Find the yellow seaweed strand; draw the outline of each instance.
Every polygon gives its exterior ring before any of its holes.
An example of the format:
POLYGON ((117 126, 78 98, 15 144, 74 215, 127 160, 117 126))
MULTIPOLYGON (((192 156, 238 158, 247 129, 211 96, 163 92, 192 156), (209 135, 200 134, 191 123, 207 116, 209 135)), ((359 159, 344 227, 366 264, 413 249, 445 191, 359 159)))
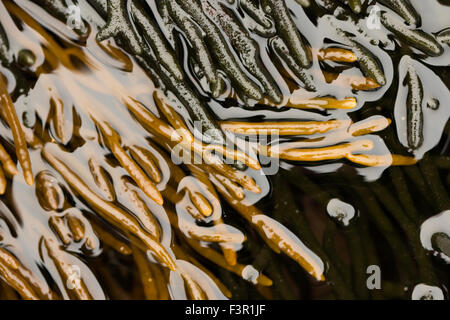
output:
POLYGON ((63 144, 67 143, 67 138, 65 132, 65 123, 64 106, 62 101, 59 97, 52 96, 50 99, 50 104, 53 110, 52 121, 56 136, 63 144))
POLYGON ((353 124, 349 127, 349 133, 353 136, 360 136, 372 133, 381 131, 388 127, 392 121, 388 118, 386 118, 382 116, 376 116, 378 117, 374 117, 368 121, 364 120, 353 124))
POLYGON ((228 178, 220 174, 214 172, 210 173, 221 183, 222 183, 227 190, 232 194, 235 199, 240 200, 244 199, 245 198, 245 194, 242 188, 228 178))
POLYGON ((0 273, 7 284, 19 293, 22 298, 26 300, 39 300, 38 295, 34 291, 30 284, 26 283, 28 282, 16 272, 3 263, 0 259, 0 273))
MULTIPOLYGON (((213 210, 209 202, 202 194, 197 185, 189 180, 186 184, 184 188, 185 192, 188 194, 191 201, 197 209, 202 216, 197 215, 197 211, 187 210, 195 219, 203 220, 203 217, 207 217, 211 215, 213 210)), ((172 159, 163 153, 161 154, 167 163, 170 169, 171 176, 174 182, 177 187, 186 176, 182 169, 177 166, 173 164, 172 159)), ((172 199, 171 202, 175 204, 182 200, 182 198, 175 195, 176 191, 173 191, 164 193, 172 199)), ((186 165, 189 166, 189 164, 186 165)))
POLYGON ((66 225, 64 219, 58 216, 51 216, 50 220, 49 221, 50 226, 55 230, 59 238, 60 238, 64 245, 69 245, 71 241, 70 235, 70 231, 66 225))
MULTIPOLYGON (((382 116, 374 116, 369 118, 350 125, 350 126, 337 130, 334 132, 321 137, 310 139, 301 139, 297 141, 289 142, 278 145, 279 151, 283 150, 307 148, 322 147, 328 145, 328 146, 352 140, 352 137, 360 136, 384 130, 391 122, 391 120, 382 116)), ((265 146, 261 146, 262 152, 264 152, 265 146)))
POLYGON ((362 76, 354 75, 350 75, 339 73, 341 74, 322 71, 324 78, 327 83, 333 83, 333 85, 337 85, 345 87, 346 86, 351 86, 353 90, 361 90, 365 91, 372 90, 379 88, 381 86, 377 82, 370 78, 362 76))
POLYGON ((166 103, 163 95, 159 91, 155 91, 153 95, 156 105, 158 108, 164 115, 172 127, 181 135, 182 135, 185 141, 192 142, 194 138, 188 128, 179 114, 171 107, 166 103))
MULTIPOLYGON (((185 184, 184 189, 187 194, 188 194, 189 198, 194 205, 198 210, 199 214, 200 212, 203 217, 209 217, 212 213, 213 209, 210 203, 201 192, 198 185, 190 180, 182 182, 185 184)), ((166 161, 168 161, 172 176, 176 185, 179 185, 186 176, 184 172, 180 168, 176 166, 172 163, 171 159, 167 158, 166 161)), ((194 218, 202 220, 202 217, 195 215, 194 218)), ((188 168, 190 167, 190 164, 187 164, 188 168)))
POLYGON ((355 97, 350 97, 340 100, 330 97, 325 97, 309 98, 305 99, 298 95, 297 91, 294 91, 288 99, 284 105, 278 105, 274 104, 267 99, 263 99, 258 103, 265 105, 278 108, 285 107, 300 109, 343 109, 347 110, 354 109, 357 105, 357 101, 355 97))
MULTIPOLYGON (((203 217, 207 217, 211 215, 212 211, 212 207, 206 198, 200 192, 197 185, 188 181, 184 189, 187 194, 197 210, 193 209, 186 208, 188 212, 196 219, 203 220, 203 217)), ((172 181, 176 188, 186 176, 183 170, 178 166, 174 165, 172 161, 164 152, 159 152, 164 159, 169 167, 172 181)), ((164 198, 168 198, 171 203, 176 204, 184 198, 182 196, 178 195, 177 191, 169 185, 167 185, 164 191, 162 191, 164 198)), ((152 146, 158 150, 158 148, 152 144, 152 146)))
MULTIPOLYGON (((184 195, 179 194, 172 186, 168 185, 167 185, 165 189, 162 192, 163 195, 165 199, 166 199, 171 203, 175 205, 183 201, 184 195)), ((196 207, 189 206, 185 206, 186 211, 195 219, 198 220, 203 220, 204 216, 200 213, 196 207)))
POLYGON ((165 207, 167 215, 172 226, 178 229, 192 238, 201 241, 209 242, 240 243, 244 242, 246 239, 244 235, 239 233, 231 233, 221 227, 220 229, 215 226, 213 227, 200 227, 193 223, 182 220, 180 221, 177 214, 173 212, 172 208, 165 207))
POLYGON ((16 113, 14 105, 9 94, 7 90, 1 74, 0 75, 0 104, 1 104, 6 116, 8 124, 11 130, 14 140, 16 152, 17 157, 22 167, 25 181, 28 185, 32 185, 34 180, 32 171, 32 167, 27 145, 23 131, 19 120, 16 113))
POLYGON ((179 114, 174 111, 170 106, 163 102, 162 98, 155 94, 154 96, 158 106, 175 130, 176 132, 167 138, 173 141, 178 140, 183 147, 188 150, 192 150, 206 159, 210 159, 212 161, 210 153, 211 151, 215 151, 225 156, 226 158, 240 161, 252 168, 256 170, 260 169, 260 165, 257 160, 238 150, 232 150, 222 145, 212 144, 206 145, 194 138, 191 132, 190 132, 179 114), (178 139, 174 138, 178 135, 178 139))
POLYGON ((290 98, 286 104, 287 107, 302 109, 344 109, 349 110, 355 108, 357 104, 356 98, 352 97, 341 100, 338 100, 334 98, 328 97, 308 99, 300 99, 296 97, 294 93, 290 98))
POLYGON ((192 202, 203 216, 207 217, 211 215, 213 210, 209 202, 200 192, 188 190, 189 197, 192 202))
POLYGON ((237 183, 245 189, 252 192, 257 193, 261 193, 261 190, 252 177, 227 165, 220 163, 213 163, 209 165, 219 173, 232 181, 237 183))
POLYGON ((187 288, 188 296, 193 300, 207 300, 206 294, 203 291, 200 287, 187 272, 180 271, 180 273, 184 281, 187 288))
POLYGON ((232 295, 228 288, 210 271, 206 268, 197 260, 190 254, 189 255, 185 253, 186 248, 185 247, 181 248, 178 246, 174 246, 173 249, 176 256, 181 258, 182 259, 190 262, 194 265, 200 269, 205 273, 212 279, 222 292, 227 298, 231 298, 233 296, 232 295))
MULTIPOLYGON (((156 117, 144 107, 136 101, 133 103, 128 103, 126 104, 129 109, 143 126, 152 133, 161 136, 166 139, 166 142, 173 147, 174 143, 182 143, 182 139, 175 130, 156 117)), ((203 153, 203 159, 207 165, 208 164, 214 167, 219 173, 238 183, 246 189, 259 194, 261 190, 254 180, 249 176, 221 162, 217 157, 213 156, 210 152, 203 153)), ((199 142, 197 142, 196 152, 201 151, 202 149, 199 142)), ((191 148, 191 143, 186 147, 189 151, 191 148)), ((247 163, 247 161, 243 163, 247 163)))
POLYGON ((201 144, 201 148, 199 141, 194 141, 193 146, 194 144, 194 150, 196 150, 199 154, 203 154, 204 158, 206 156, 205 152, 209 154, 212 150, 213 151, 220 153, 228 159, 233 159, 231 160, 239 161, 245 164, 251 168, 255 170, 261 169, 261 166, 257 160, 245 153, 238 150, 231 150, 230 148, 220 145, 215 144, 211 144, 207 145, 201 144))
POLYGON ((371 155, 359 154, 357 155, 349 154, 345 157, 353 162, 361 165, 374 167, 379 166, 408 166, 413 165, 417 163, 417 159, 411 157, 398 155, 390 155, 392 154, 384 155, 371 155))
POLYGON ((5 265, 14 270, 18 269, 20 264, 19 264, 18 260, 14 257, 8 252, 5 249, 1 248, 0 249, 0 261, 2 261, 5 265))

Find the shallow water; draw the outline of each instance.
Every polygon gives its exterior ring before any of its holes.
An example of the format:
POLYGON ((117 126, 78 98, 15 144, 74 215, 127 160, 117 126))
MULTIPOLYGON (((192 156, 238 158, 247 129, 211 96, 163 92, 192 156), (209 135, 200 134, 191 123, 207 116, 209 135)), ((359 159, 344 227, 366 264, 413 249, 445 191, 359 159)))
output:
MULTIPOLYGON (((271 39, 249 32, 258 45, 261 61, 284 95, 278 107, 243 98, 222 69, 218 71, 227 87, 217 98, 213 98, 206 79, 198 76, 193 65, 194 53, 187 36, 176 26, 171 45, 189 83, 218 122, 321 121, 338 120, 361 124, 367 121, 391 120, 390 124, 361 136, 351 134, 352 127, 346 125, 341 130, 309 135, 270 136, 268 143, 279 148, 312 149, 362 141, 373 146, 366 155, 401 155, 416 159, 418 164, 398 167, 389 161, 377 166, 365 166, 343 158, 313 161, 271 160, 257 152, 258 140, 229 132, 227 136, 247 153, 267 166, 257 170, 246 167, 245 172, 261 190, 257 193, 235 185, 245 197, 237 201, 213 174, 208 185, 196 175, 189 163, 179 165, 169 152, 173 147, 171 142, 145 127, 128 106, 136 101, 157 117, 168 122, 154 98, 155 93, 182 116, 189 129, 200 139, 192 117, 173 93, 161 90, 156 79, 152 79, 120 42, 111 38, 98 43, 96 36, 104 21, 87 0, 78 1, 82 18, 89 27, 86 34, 80 35, 30 0, 0 1, 0 22, 5 30, 13 63, 0 66, 17 114, 27 135, 34 135, 42 141, 42 147, 28 144, 35 184, 28 185, 17 162, 19 174, 8 178, 6 192, 0 199, 0 244, 31 272, 44 291, 52 290, 57 298, 81 298, 70 284, 81 280, 92 299, 183 299, 195 297, 195 287, 203 298, 213 299, 409 299, 432 295, 448 299, 449 257, 430 243, 436 231, 450 236, 449 228, 435 226, 450 224, 448 215, 450 179, 449 131, 446 126, 449 115, 450 45, 442 44, 444 51, 439 57, 430 57, 395 37, 382 24, 379 30, 369 30, 366 23, 374 1, 364 1, 362 12, 356 15, 341 1, 314 1, 305 9, 293 0, 285 1, 294 22, 312 53, 312 64, 307 71, 313 78, 317 90, 309 92, 270 46, 271 39), (366 77, 357 63, 345 63, 320 60, 318 50, 326 48, 352 49, 338 28, 351 34, 353 39, 369 51, 385 75, 386 84, 372 90, 354 90, 347 80, 366 77), (154 184, 165 200, 164 206, 158 205, 130 174, 114 152, 103 126, 109 125, 120 138, 119 144, 128 155, 132 146, 148 149, 162 179, 154 184), (423 143, 413 150, 408 144, 407 104, 409 88, 406 79, 409 65, 413 66, 423 86, 423 143), (112 212, 110 204, 136 221, 143 233, 152 235, 176 262, 178 271, 171 271, 158 260, 132 230, 105 217, 112 212), (356 107, 349 109, 303 109, 287 107, 288 102, 322 97, 338 99, 356 98, 356 107), (186 191, 199 192, 209 203, 213 212, 199 221, 189 213, 196 206, 186 191), (211 261, 206 247, 222 257, 226 249, 237 252, 237 268, 211 261), (82 182, 67 179, 43 154, 43 150, 64 163, 82 182), (69 232, 70 217, 75 217, 85 226, 82 240, 66 233, 67 243, 60 232, 69 232), (47 189, 38 187, 39 177, 46 177, 57 194, 57 206, 49 208, 47 189), (381 289, 371 290, 367 285, 372 265, 381 269, 381 289), (19 51, 29 49, 35 55, 35 62, 27 68, 18 64, 19 51), (90 168, 91 162, 101 167, 107 177, 103 185, 97 184, 90 168), (59 257, 53 259, 45 242, 57 242, 59 257), (228 236, 220 248, 217 240, 207 241, 205 234, 213 238, 218 234, 228 236), (84 196, 78 187, 90 189, 98 198, 84 196), (425 105, 433 98, 441 102, 436 110, 425 105), (294 253, 290 256, 270 250, 277 246, 294 253), (271 279, 272 285, 258 283, 262 274, 271 279), (333 81, 327 83, 326 72, 335 73, 333 81), (252 212, 250 218, 241 212, 246 208, 252 212), (177 201, 167 199, 178 195, 177 201), (55 227, 54 220, 63 224, 55 227)), ((412 4, 422 18, 421 30, 434 36, 447 27, 450 7, 446 2, 413 0, 412 4)), ((255 22, 238 1, 217 1, 229 8, 248 30, 252 32, 255 22)), ((16 163, 13 137, 9 126, 4 120, 0 126, 0 141, 16 163)), ((142 1, 165 37, 171 36, 158 10, 159 1, 142 1)), ((20 298, 3 280, 0 284, 1 298, 20 298)), ((261 84, 246 68, 238 52, 231 51, 248 78, 261 84)), ((386 6, 376 3, 382 11, 394 12, 386 6)), ((225 36, 229 48, 234 47, 225 36)))

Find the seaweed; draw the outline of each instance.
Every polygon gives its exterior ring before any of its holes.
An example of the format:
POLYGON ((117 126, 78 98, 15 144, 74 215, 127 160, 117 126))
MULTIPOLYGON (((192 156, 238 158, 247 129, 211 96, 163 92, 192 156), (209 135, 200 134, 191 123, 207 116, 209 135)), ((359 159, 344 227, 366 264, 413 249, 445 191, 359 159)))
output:
POLYGON ((227 36, 231 44, 238 53, 244 65, 250 73, 260 81, 265 91, 265 93, 273 103, 277 104, 281 103, 282 99, 281 93, 272 77, 265 68, 260 60, 259 48, 256 42, 250 36, 244 28, 237 20, 227 9, 220 5, 216 9, 211 6, 204 5, 205 10, 212 20, 216 22, 227 36))
POLYGON ((177 2, 183 10, 190 15, 193 19, 205 33, 205 37, 208 44, 212 49, 212 54, 217 62, 230 78, 237 88, 248 97, 255 100, 259 100, 263 97, 261 91, 257 85, 251 81, 239 65, 235 57, 231 51, 218 27, 214 24, 203 10, 204 6, 208 5, 205 1, 201 2, 200 0, 190 1, 183 1, 167 0, 169 4, 169 7, 175 7, 177 2))
POLYGON ((30 158, 28 151, 27 142, 26 144, 24 133, 15 110, 14 105, 8 92, 5 84, 0 73, 0 100, 6 120, 12 132, 15 144, 17 158, 18 158, 22 168, 26 183, 32 185, 34 180, 32 170, 32 166, 30 158))
POLYGON ((387 6, 392 9, 403 18, 408 25, 414 25, 419 28, 421 24, 421 18, 409 0, 379 0, 379 2, 387 6))
POLYGON ((302 67, 298 64, 296 62, 291 54, 290 55, 289 49, 281 37, 276 36, 271 39, 271 44, 273 48, 281 58, 298 78, 304 83, 306 89, 310 91, 316 91, 316 87, 313 80, 312 76, 302 67))
POLYGON ((188 16, 176 2, 170 2, 168 6, 171 17, 186 34, 193 48, 196 60, 204 73, 210 85, 210 89, 213 96, 217 98, 222 92, 224 88, 223 82, 219 75, 213 62, 207 46, 201 34, 201 30, 190 20, 188 16))
POLYGON ((296 62, 298 64, 302 67, 307 68, 311 66, 311 60, 310 53, 305 45, 299 32, 289 13, 284 0, 266 0, 267 6, 264 7, 267 13, 273 16, 278 33, 285 42, 288 48, 290 53, 296 62))
POLYGON ((140 39, 134 30, 133 26, 128 16, 127 5, 128 0, 113 0, 111 1, 107 1, 107 17, 106 24, 100 28, 96 36, 96 40, 100 42, 109 38, 119 37, 124 44, 130 51, 132 53, 136 55, 142 55, 144 51, 142 45, 142 39, 140 39))
POLYGON ((259 2, 254 0, 239 0, 239 4, 247 14, 251 17, 257 22, 260 27, 255 27, 254 31, 259 34, 265 37, 270 37, 275 35, 275 24, 269 15, 267 15, 261 7, 259 2))
MULTIPOLYGON (((72 8, 68 6, 66 0, 32 0, 40 6, 45 9, 48 13, 57 18, 61 21, 65 23, 71 19, 71 15, 76 13, 71 11, 72 8)), ((78 34, 83 35, 87 33, 88 29, 86 26, 85 22, 81 21, 76 21, 72 26, 73 28, 78 34)))
POLYGON ((381 21, 384 26, 398 37, 398 39, 402 40, 406 42, 412 46, 420 50, 426 54, 430 56, 438 56, 442 55, 443 51, 442 47, 436 40, 433 36, 421 30, 416 29, 412 29, 407 26, 395 16, 384 11, 381 15, 381 21))
POLYGON ((442 253, 448 256, 450 256, 450 239, 447 234, 443 233, 435 233, 432 237, 432 239, 433 247, 440 251, 442 253))
POLYGON ((423 100, 423 88, 422 83, 412 63, 408 63, 406 81, 409 89, 407 97, 407 128, 408 146, 413 149, 419 148, 423 143, 423 112, 422 108, 423 100))
POLYGON ((450 28, 446 28, 437 33, 437 38, 439 41, 448 45, 450 45, 450 28))
MULTIPOLYGON (((418 282, 441 287, 448 285, 444 267, 436 262, 449 256, 449 236, 440 229, 429 235, 432 247, 424 248, 420 222, 450 207, 448 176, 447 128, 440 143, 422 157, 426 116, 446 111, 422 88, 426 78, 415 67, 417 61, 446 54, 443 46, 448 43, 448 28, 431 34, 426 26, 421 30, 421 17, 409 1, 379 1, 400 16, 383 11, 380 20, 400 46, 379 45, 394 63, 409 54, 405 79, 385 74, 386 57, 377 57, 364 40, 386 33, 363 30, 368 3, 357 0, 331 4, 320 1, 244 0, 227 2, 216 0, 164 0, 155 2, 88 0, 94 11, 81 12, 83 27, 75 30, 79 38, 56 29, 68 19, 68 1, 33 0, 37 5, 21 8, 22 3, 5 2, 2 13, 12 15, 0 24, 0 59, 3 67, 0 79, 1 118, 0 143, 0 297, 28 299, 94 299, 98 298, 169 299, 300 299, 404 299, 418 282), (400 119, 390 119, 392 84, 407 86, 406 109, 406 149, 394 133, 400 119), (382 290, 368 290, 366 268, 374 264, 383 268, 382 290), (72 278, 72 264, 83 264, 83 275, 72 290, 63 285, 72 278), (341 219, 347 212, 332 212, 329 206, 337 201, 354 210, 349 221, 341 219), (332 16, 336 17, 334 40, 321 34, 332 16), (277 162, 278 172, 271 178, 266 160, 277 162), (49 14, 37 15, 45 28, 32 17, 40 7, 49 14), (319 29, 318 39, 304 37, 319 29), (302 9, 306 16, 293 16, 302 9), (307 33, 303 19, 309 19, 307 33), (174 285, 174 275, 182 285, 174 285), (433 258, 426 250, 435 250, 433 258)), ((430 67, 445 83, 447 74, 440 59, 433 59, 430 67)))

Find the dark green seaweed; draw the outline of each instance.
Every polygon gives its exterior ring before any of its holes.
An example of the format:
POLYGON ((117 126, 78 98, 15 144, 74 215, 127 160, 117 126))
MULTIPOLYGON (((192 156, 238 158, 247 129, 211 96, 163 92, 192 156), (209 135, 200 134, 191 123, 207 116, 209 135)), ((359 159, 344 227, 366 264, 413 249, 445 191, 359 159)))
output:
POLYGON ((446 28, 446 29, 440 31, 437 35, 437 37, 438 41, 439 41, 450 46, 450 28, 446 28))
POLYGON ((187 14, 184 12, 176 1, 172 1, 168 7, 168 12, 173 19, 186 35, 189 40, 194 52, 196 61, 204 73, 210 85, 211 92, 214 97, 218 97, 224 89, 224 85, 223 82, 219 76, 211 57, 206 44, 202 36, 201 31, 189 18, 187 14))
POLYGON ((403 18, 407 24, 412 25, 419 27, 421 23, 421 18, 410 2, 409 0, 377 0, 381 3, 387 6, 393 10, 403 18))
POLYGON ((310 73, 303 68, 299 66, 290 54, 288 48, 284 42, 280 37, 277 36, 272 38, 270 43, 274 50, 286 64, 289 68, 294 74, 296 76, 302 81, 306 89, 310 91, 315 91, 316 89, 313 79, 310 73))
POLYGON ((276 28, 281 38, 285 41, 290 53, 296 62, 302 67, 307 68, 311 66, 311 60, 310 53, 306 47, 298 30, 287 8, 284 0, 266 0, 267 3, 266 12, 272 16, 275 22, 276 28))
POLYGON ((11 58, 9 52, 9 42, 6 34, 3 27, 0 22, 0 60, 2 63, 3 64, 7 64, 11 62, 11 58))
MULTIPOLYGON (((209 111, 183 78, 181 80, 175 76, 173 72, 164 68, 162 61, 168 62, 174 58, 171 53, 165 57, 160 57, 164 52, 169 51, 169 47, 165 46, 162 39, 155 38, 161 35, 157 32, 152 32, 151 23, 143 20, 150 20, 143 10, 134 5, 133 7, 134 15, 140 20, 137 24, 137 28, 145 28, 145 30, 139 29, 150 38, 146 39, 154 42, 152 47, 158 48, 154 54, 141 37, 138 35, 131 22, 125 7, 126 2, 122 0, 115 0, 112 2, 108 2, 108 15, 106 24, 97 35, 97 41, 111 37, 117 37, 126 50, 135 55, 136 60, 148 73, 153 80, 160 79, 167 89, 173 92, 187 110, 199 131, 203 132, 203 137, 205 142, 222 144, 225 140, 223 133, 209 111)), ((103 8, 100 1, 95 7, 103 8)), ((94 2, 99 0, 89 0, 94 2)), ((176 67, 171 66, 171 70, 176 67)))
POLYGON ((362 5, 361 0, 349 0, 349 5, 353 12, 357 14, 361 12, 362 8, 362 5))
POLYGON ((240 0, 239 5, 244 9, 247 14, 251 17, 262 27, 267 31, 263 34, 272 35, 274 35, 274 31, 270 31, 274 28, 274 23, 272 19, 265 13, 259 5, 258 1, 252 0, 240 0))
MULTIPOLYGON (((53 16, 65 23, 71 18, 71 14, 73 14, 67 4, 66 0, 33 0, 53 16)), ((84 34, 88 31, 85 24, 82 20, 80 25, 74 25, 74 30, 79 34, 84 34)))
POLYGON ((351 38, 349 36, 347 33, 340 29, 337 29, 338 34, 342 36, 344 41, 346 45, 348 45, 357 58, 357 60, 364 75, 372 79, 380 85, 382 86, 386 84, 386 79, 381 65, 369 50, 359 43, 351 38))
POLYGON ((432 242, 433 248, 434 248, 444 254, 448 257, 450 257, 450 238, 447 234, 443 233, 434 233, 432 237, 432 242))
POLYGON ((136 25, 142 33, 143 36, 152 49, 155 55, 161 58, 159 62, 163 65, 165 69, 172 73, 177 80, 183 80, 184 76, 182 68, 181 68, 173 51, 168 45, 165 39, 157 26, 153 23, 151 18, 147 15, 140 5, 139 6, 134 0, 131 4, 131 11, 136 25))
POLYGON ((281 103, 282 99, 281 93, 275 82, 262 63, 260 59, 259 47, 242 25, 237 21, 236 17, 225 8, 219 4, 216 9, 209 5, 204 4, 205 11, 209 16, 209 17, 219 25, 230 41, 234 49, 238 52, 243 64, 251 74, 257 78, 261 83, 266 95, 270 98, 271 101, 277 104, 281 103))
POLYGON ((399 39, 404 41, 415 48, 421 51, 430 56, 440 56, 443 52, 443 48, 436 40, 433 36, 421 30, 416 29, 412 29, 406 25, 393 15, 391 13, 383 12, 381 15, 381 21, 384 26, 398 37, 399 39))
POLYGON ((408 86, 407 105, 407 132, 408 146, 413 149, 419 148, 423 143, 423 112, 422 108, 423 100, 423 88, 422 83, 415 69, 411 63, 408 63, 406 81, 408 86))

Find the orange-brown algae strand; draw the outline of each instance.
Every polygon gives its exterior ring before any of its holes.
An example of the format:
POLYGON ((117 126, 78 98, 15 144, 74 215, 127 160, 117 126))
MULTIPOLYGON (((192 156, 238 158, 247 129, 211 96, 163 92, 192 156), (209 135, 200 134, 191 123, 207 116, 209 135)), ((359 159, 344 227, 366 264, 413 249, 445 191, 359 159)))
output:
POLYGON ((176 266, 171 256, 163 246, 158 241, 145 231, 141 227, 137 221, 131 217, 125 211, 111 203, 104 200, 96 194, 64 163, 44 148, 42 152, 43 157, 55 168, 72 188, 88 203, 100 214, 106 219, 118 227, 128 231, 143 241, 143 242, 152 252, 158 261, 165 265, 170 269, 174 271, 176 266))
POLYGON ((340 48, 330 47, 328 48, 320 49, 318 52, 318 59, 321 60, 328 60, 336 62, 341 62, 352 63, 357 61, 357 58, 355 54, 351 51, 346 49, 340 48))
POLYGON ((27 145, 24 133, 22 129, 21 124, 17 116, 14 105, 8 92, 5 84, 2 78, 2 76, 0 73, 0 103, 3 108, 14 139, 17 157, 22 167, 23 172, 25 181, 28 185, 32 185, 34 180, 32 171, 32 167, 27 145))
POLYGON ((224 130, 240 134, 250 135, 269 134, 274 131, 279 135, 311 135, 319 133, 324 133, 344 127, 346 127, 352 122, 349 120, 330 120, 328 121, 316 121, 294 122, 285 122, 281 121, 277 122, 241 122, 227 121, 221 122, 221 126, 224 130))
POLYGON ((144 193, 157 203, 157 204, 162 205, 164 201, 160 193, 154 184, 147 176, 143 171, 133 160, 126 152, 121 146, 120 137, 118 133, 107 123, 98 123, 100 129, 107 142, 109 147, 111 151, 124 169, 129 173, 131 177, 138 185, 142 189, 144 193))

